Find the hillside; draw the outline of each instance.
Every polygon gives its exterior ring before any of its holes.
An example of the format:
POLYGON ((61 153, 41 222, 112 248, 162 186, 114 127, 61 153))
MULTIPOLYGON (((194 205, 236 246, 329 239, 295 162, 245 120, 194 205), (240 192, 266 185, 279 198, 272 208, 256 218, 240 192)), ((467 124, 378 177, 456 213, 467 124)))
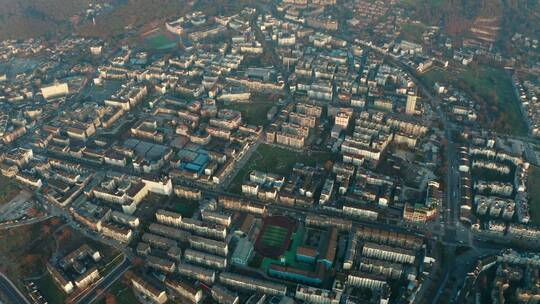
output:
POLYGON ((78 31, 82 36, 95 36, 104 38, 114 36, 123 33, 127 27, 136 28, 154 20, 163 19, 170 17, 184 14, 190 10, 192 3, 182 0, 131 0, 128 2, 119 6, 112 12, 97 17, 95 25, 90 22, 88 22, 79 28, 78 31))
POLYGON ((65 0, 0 0, 0 40, 13 38, 18 39, 34 37, 49 37, 58 33, 76 32, 86 36, 109 37, 123 32, 127 26, 139 26, 151 21, 185 13, 191 6, 191 2, 179 0, 65 0), (103 2, 108 4, 112 7, 95 15, 96 25, 93 25, 92 18, 86 18, 88 9, 103 2))
POLYGON ((534 37, 540 36, 540 31, 537 25, 540 21, 540 1, 536 0, 404 0, 404 5, 413 12, 414 16, 424 24, 442 26, 446 33, 457 38, 466 39, 487 45, 493 43, 497 44, 504 50, 508 51, 511 46, 508 42, 511 36, 517 32, 534 37))
POLYGON ((0 0, 0 39, 13 38, 22 38, 35 37, 53 34, 53 33, 66 31, 70 28, 72 19, 76 15, 85 14, 86 9, 92 4, 104 2, 101 0, 71 0, 67 1, 63 0, 0 0))

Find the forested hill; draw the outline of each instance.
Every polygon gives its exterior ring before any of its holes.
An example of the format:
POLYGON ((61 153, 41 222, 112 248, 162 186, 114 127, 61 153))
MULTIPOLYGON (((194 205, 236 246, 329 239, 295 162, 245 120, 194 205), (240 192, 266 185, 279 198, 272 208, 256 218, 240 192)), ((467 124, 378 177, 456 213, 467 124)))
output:
POLYGON ((0 0, 0 39, 36 37, 53 34, 57 32, 65 31, 69 29, 74 16, 84 14, 91 4, 105 2, 93 0, 0 0))
MULTIPOLYGON (((180 15, 191 9, 226 10, 231 7, 244 5, 251 2, 280 1, 278 0, 0 0, 0 40, 8 38, 22 38, 51 36, 58 33, 67 33, 74 32, 84 35, 91 36, 110 37, 124 32, 126 27, 139 27, 149 22, 180 15), (96 24, 92 24, 92 18, 88 16, 88 11, 98 6, 105 6, 109 8, 96 14, 96 24)), ((500 17, 500 26, 507 31, 514 31, 525 32, 538 29, 537 25, 540 20, 540 0, 403 0, 410 12, 427 24, 444 26, 446 32, 452 35, 460 35, 468 32, 478 19, 484 17, 500 17)))
POLYGON ((494 17, 499 18, 504 29, 521 32, 525 33, 529 31, 538 29, 537 25, 540 20, 540 0, 405 0, 404 2, 408 4, 410 9, 414 11, 417 17, 427 24, 444 26, 447 33, 453 35, 459 35, 467 33, 475 22, 480 18, 490 18, 494 17))

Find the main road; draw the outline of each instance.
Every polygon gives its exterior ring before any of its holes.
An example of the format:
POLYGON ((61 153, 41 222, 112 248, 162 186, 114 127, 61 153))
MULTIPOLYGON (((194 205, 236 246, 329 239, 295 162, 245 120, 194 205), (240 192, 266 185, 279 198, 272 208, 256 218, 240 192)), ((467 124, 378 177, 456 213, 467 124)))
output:
POLYGON ((0 293, 6 297, 7 297, 7 299, 8 303, 17 304, 30 304, 30 303, 26 298, 6 276, 2 273, 0 273, 0 293))

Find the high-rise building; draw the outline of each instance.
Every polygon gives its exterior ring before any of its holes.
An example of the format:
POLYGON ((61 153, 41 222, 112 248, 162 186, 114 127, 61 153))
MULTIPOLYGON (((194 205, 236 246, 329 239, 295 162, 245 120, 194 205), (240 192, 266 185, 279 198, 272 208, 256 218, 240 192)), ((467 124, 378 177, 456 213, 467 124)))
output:
POLYGON ((406 114, 411 115, 415 114, 416 103, 417 99, 417 95, 414 94, 414 93, 410 93, 407 95, 406 110, 406 114))

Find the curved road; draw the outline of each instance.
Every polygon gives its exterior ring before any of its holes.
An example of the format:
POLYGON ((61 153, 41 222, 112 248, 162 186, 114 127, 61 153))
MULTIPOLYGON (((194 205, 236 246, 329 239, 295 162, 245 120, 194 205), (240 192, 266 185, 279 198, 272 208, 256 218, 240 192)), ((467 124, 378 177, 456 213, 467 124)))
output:
POLYGON ((8 304, 10 303, 15 304, 30 304, 30 303, 24 296, 14 285, 3 273, 0 273, 0 292, 7 297, 8 304))

